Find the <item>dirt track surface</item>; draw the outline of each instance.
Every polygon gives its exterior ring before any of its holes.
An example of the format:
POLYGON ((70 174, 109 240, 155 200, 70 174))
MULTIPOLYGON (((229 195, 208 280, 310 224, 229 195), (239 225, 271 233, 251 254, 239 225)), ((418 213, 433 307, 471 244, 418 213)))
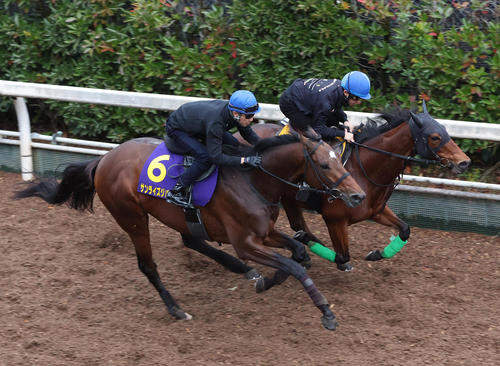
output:
MULTIPOLYGON (((322 365, 500 365, 500 269, 498 256, 499 238, 474 234, 454 233, 414 228, 408 244, 394 259, 373 263, 362 260, 368 251, 387 245, 392 231, 368 221, 350 228, 353 273, 342 273, 332 264, 314 255, 309 273, 318 287, 329 300, 340 324, 336 332, 327 331, 321 325, 320 315, 298 282, 292 278, 263 294, 255 294, 252 282, 225 270, 216 263, 182 246, 179 235, 152 219, 151 228, 154 255, 160 274, 168 289, 183 308, 194 317, 192 321, 177 321, 171 318, 156 292, 139 270, 132 244, 99 201, 95 199, 95 214, 79 213, 66 207, 53 207, 36 198, 14 201, 10 197, 21 180, 19 175, 0 172, 0 237, 2 254, 0 258, 0 365, 322 365)), ((319 216, 307 215, 308 220, 319 238, 327 242, 327 232, 319 216)), ((284 217, 279 218, 278 227, 291 234, 284 217)), ((256 265, 262 273, 271 274, 272 270, 256 265)), ((229 244, 221 248, 235 254, 229 244)))

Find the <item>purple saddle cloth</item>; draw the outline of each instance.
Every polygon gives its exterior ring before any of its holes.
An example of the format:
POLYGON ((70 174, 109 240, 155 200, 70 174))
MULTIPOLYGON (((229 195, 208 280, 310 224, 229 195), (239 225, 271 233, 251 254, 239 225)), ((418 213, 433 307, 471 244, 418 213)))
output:
MULTIPOLYGON (((168 191, 173 188, 178 178, 184 171, 184 156, 172 153, 166 147, 163 141, 152 153, 144 165, 140 174, 137 191, 143 194, 165 199, 168 191)), ((204 206, 210 201, 216 186, 218 174, 218 168, 216 168, 208 177, 194 184, 192 194, 193 203, 198 206, 204 206)))

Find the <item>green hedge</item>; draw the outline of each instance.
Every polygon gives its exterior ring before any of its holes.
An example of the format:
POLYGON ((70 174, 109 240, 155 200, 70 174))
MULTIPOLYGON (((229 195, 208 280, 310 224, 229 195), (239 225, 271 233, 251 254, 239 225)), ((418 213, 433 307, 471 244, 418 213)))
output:
MULTIPOLYGON (((371 77, 373 100, 361 105, 357 110, 376 111, 395 105, 405 108, 418 107, 421 98, 428 100, 428 107, 433 117, 498 123, 500 101, 499 92, 500 71, 498 6, 494 0, 448 1, 437 2, 433 0, 370 1, 264 0, 202 1, 144 0, 134 1, 108 0, 0 0, 0 79, 156 93, 226 98, 237 88, 247 88, 254 91, 261 102, 276 103, 281 92, 297 77, 339 77, 353 69, 365 71, 371 77)), ((119 142, 140 135, 162 135, 166 112, 98 106, 87 107, 81 104, 30 100, 30 110, 36 122, 64 130, 83 138, 104 138, 119 142)), ((463 140, 459 143, 466 152, 493 151, 487 142, 463 140)), ((0 111, 12 114, 10 100, 1 98, 0 111)), ((481 155, 486 161, 492 153, 481 155)))

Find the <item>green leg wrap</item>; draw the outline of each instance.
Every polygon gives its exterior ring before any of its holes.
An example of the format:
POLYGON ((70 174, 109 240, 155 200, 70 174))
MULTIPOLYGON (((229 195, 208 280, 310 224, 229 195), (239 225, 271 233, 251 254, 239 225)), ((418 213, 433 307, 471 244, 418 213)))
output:
POLYGON ((403 241, 399 236, 391 236, 391 240, 390 244, 386 246, 382 252, 382 257, 387 258, 392 258, 395 254, 399 252, 407 242, 408 241, 403 241))
POLYGON ((334 262, 336 256, 336 252, 328 248, 327 248, 319 243, 313 241, 309 241, 307 245, 312 252, 321 257, 329 261, 334 262))

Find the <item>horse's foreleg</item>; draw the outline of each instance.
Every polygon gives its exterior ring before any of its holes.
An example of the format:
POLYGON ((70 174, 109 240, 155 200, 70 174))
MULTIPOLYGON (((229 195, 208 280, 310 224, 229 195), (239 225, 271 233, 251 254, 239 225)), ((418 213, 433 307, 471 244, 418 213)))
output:
POLYGON ((348 234, 348 226, 347 221, 332 220, 325 217, 323 217, 325 223, 328 229, 331 240, 335 253, 335 257, 334 261, 337 265, 337 268, 342 271, 348 272, 353 270, 353 266, 348 263, 350 259, 349 249, 348 234))
POLYGON ((310 233, 309 229, 304 218, 302 210, 298 205, 298 203, 295 198, 295 190, 290 190, 285 194, 281 198, 282 205, 288 219, 291 228, 295 231, 302 231, 310 233))
POLYGON ((371 218, 376 222, 382 225, 394 228, 399 230, 399 236, 391 238, 391 242, 386 246, 382 252, 377 249, 370 252, 365 259, 370 261, 374 261, 386 258, 390 258, 400 251, 410 237, 410 226, 396 215, 394 213, 388 206, 385 206, 383 211, 371 218))
POLYGON ((313 234, 312 234, 305 221, 302 210, 295 199, 295 196, 287 195, 282 197, 282 204, 290 224, 291 228, 295 231, 294 239, 310 247, 313 252, 324 258, 331 260, 331 258, 334 253, 322 245, 321 241, 313 234), (314 244, 319 251, 313 249, 314 244))
POLYGON ((215 249, 204 241, 187 235, 182 235, 182 239, 185 246, 213 259, 227 269, 235 273, 244 274, 247 279, 252 280, 256 280, 262 276, 253 268, 247 265, 235 257, 221 250, 215 249))
POLYGON ((292 259, 304 266, 306 268, 310 268, 311 262, 310 257, 305 249, 304 245, 300 242, 280 232, 276 231, 272 231, 264 240, 264 245, 271 247, 280 248, 285 248, 291 251, 292 255, 292 259))
POLYGON ((248 239, 243 247, 237 250, 239 254, 258 263, 273 267, 279 270, 274 275, 280 277, 279 279, 285 278, 291 275, 301 282, 305 290, 315 305, 323 313, 322 323, 325 328, 331 330, 335 330, 338 324, 334 315, 329 306, 327 299, 322 295, 308 275, 306 271, 300 264, 293 260, 285 257, 259 244, 252 240, 248 239))

